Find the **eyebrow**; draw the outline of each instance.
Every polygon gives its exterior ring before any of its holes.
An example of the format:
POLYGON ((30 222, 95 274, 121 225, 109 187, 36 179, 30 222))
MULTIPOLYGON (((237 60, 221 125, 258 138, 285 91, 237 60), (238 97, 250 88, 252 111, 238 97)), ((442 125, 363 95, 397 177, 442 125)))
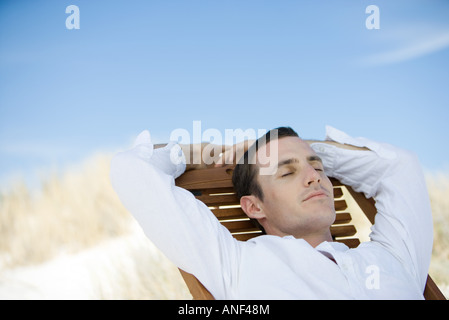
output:
POLYGON ((318 162, 323 163, 322 159, 318 156, 316 155, 311 156, 307 157, 308 162, 318 162))
MULTIPOLYGON (((277 166, 277 168, 294 163, 299 163, 299 160, 296 158, 290 158, 279 162, 277 166)), ((307 159, 308 162, 320 162, 322 165, 323 161, 322 160, 319 156, 313 155, 312 156, 308 156, 307 159)))

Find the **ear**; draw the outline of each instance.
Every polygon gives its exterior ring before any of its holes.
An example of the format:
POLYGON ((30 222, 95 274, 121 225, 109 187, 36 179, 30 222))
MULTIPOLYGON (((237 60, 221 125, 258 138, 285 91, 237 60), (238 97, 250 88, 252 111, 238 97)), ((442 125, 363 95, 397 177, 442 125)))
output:
POLYGON ((264 213, 263 212, 262 207, 260 204, 260 199, 253 195, 247 195, 249 196, 244 196, 240 198, 240 203, 242 210, 246 213, 248 217, 255 219, 260 219, 265 217, 264 213))

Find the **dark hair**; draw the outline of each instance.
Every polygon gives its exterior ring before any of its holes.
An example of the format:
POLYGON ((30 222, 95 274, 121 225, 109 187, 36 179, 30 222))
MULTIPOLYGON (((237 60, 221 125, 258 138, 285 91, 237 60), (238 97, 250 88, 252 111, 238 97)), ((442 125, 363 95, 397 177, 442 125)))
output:
POLYGON ((257 180, 258 166, 250 159, 254 157, 260 147, 269 143, 271 139, 280 139, 284 137, 299 137, 297 133, 290 127, 279 127, 271 130, 261 137, 249 148, 238 162, 233 172, 232 181, 237 195, 239 199, 243 196, 248 195, 254 195, 263 201, 263 193, 257 180))

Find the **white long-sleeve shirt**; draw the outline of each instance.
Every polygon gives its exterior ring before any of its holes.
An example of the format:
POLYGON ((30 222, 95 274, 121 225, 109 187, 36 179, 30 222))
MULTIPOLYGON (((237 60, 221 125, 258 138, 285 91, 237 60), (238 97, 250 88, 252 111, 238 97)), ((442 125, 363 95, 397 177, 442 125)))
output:
POLYGON ((289 236, 283 237, 263 235, 244 242, 235 240, 226 228, 221 225, 210 210, 188 191, 174 185, 174 179, 186 169, 179 146, 171 144, 165 148, 154 150, 147 131, 140 135, 134 148, 116 155, 111 162, 111 181, 124 206, 133 214, 150 240, 176 265, 187 272, 194 274, 216 299, 422 299, 430 260, 433 237, 430 205, 422 171, 416 157, 409 152, 387 145, 360 138, 355 139, 331 127, 327 127, 327 140, 368 148, 372 151, 350 150, 323 143, 312 144, 312 148, 322 158, 327 176, 333 177, 376 200, 377 213, 370 237, 371 241, 363 243, 353 250, 338 242, 323 242, 314 248, 304 240, 289 236))

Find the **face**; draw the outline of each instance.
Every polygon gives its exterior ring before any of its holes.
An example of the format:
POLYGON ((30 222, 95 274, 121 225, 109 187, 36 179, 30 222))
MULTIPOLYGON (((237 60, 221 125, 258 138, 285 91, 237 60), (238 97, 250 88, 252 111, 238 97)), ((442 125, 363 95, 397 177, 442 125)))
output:
POLYGON ((292 235, 298 238, 303 238, 314 233, 328 231, 335 219, 335 213, 332 184, 324 172, 321 160, 307 143, 297 137, 284 137, 259 148, 257 155, 262 154, 267 156, 276 149, 269 144, 277 144, 277 159, 272 163, 263 164, 258 161, 259 170, 258 181, 263 193, 263 200, 257 199, 258 210, 253 211, 258 217, 259 222, 263 225, 267 233, 281 236, 292 235), (260 174, 261 168, 265 168, 263 172, 271 174, 260 174))

